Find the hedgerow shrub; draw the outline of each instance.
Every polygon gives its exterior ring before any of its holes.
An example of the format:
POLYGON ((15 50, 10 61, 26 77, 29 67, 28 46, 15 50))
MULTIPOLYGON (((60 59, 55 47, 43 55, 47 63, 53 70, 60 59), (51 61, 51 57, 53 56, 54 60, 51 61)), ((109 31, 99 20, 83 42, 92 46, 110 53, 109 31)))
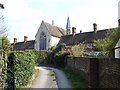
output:
POLYGON ((15 52, 13 52, 9 55, 8 60, 7 75, 7 81, 8 87, 14 88, 13 86, 15 85, 15 89, 16 88, 20 88, 28 84, 30 79, 31 79, 34 72, 35 63, 35 59, 37 59, 37 57, 34 51, 26 51, 21 53, 15 52), (10 80, 12 79, 13 81, 10 80))
POLYGON ((36 51, 38 57, 35 61, 35 64, 38 65, 44 64, 46 58, 48 53, 47 51, 36 51))
POLYGON ((47 59, 46 57, 47 64, 50 64, 56 67, 62 67, 66 65, 66 58, 67 54, 64 52, 66 49, 66 45, 63 43, 59 43, 53 51, 49 53, 47 59))
POLYGON ((57 66, 64 67, 66 64, 66 58, 67 54, 65 53, 62 52, 64 51, 60 51, 56 53, 54 57, 54 61, 57 66))

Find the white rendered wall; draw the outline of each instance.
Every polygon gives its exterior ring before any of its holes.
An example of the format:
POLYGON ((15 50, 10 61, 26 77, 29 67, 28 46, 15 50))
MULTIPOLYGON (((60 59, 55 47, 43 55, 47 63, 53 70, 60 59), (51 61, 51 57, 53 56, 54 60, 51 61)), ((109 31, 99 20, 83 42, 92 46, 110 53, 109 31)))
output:
POLYGON ((120 18, 120 0, 118 3, 118 21, 120 18))
POLYGON ((60 39, 60 38, 52 36, 51 37, 51 46, 56 46, 58 43, 60 39))
POLYGON ((115 48, 115 58, 120 58, 120 48, 118 48, 116 47, 120 47, 120 38, 118 42, 115 47, 116 48, 117 48, 116 50, 115 48))

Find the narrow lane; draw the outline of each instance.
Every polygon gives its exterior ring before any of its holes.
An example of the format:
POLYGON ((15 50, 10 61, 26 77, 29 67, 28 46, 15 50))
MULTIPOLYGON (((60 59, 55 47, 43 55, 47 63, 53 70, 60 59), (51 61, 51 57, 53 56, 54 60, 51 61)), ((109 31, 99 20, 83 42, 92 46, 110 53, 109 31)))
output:
POLYGON ((64 73, 64 72, 56 68, 46 67, 47 68, 54 71, 56 75, 56 79, 58 87, 59 88, 67 88, 71 90, 73 89, 71 82, 67 79, 67 77, 64 73))
POLYGON ((38 88, 40 90, 41 89, 42 90, 44 88, 52 88, 50 89, 55 88, 55 90, 61 90, 62 88, 62 90, 66 88, 67 89, 73 90, 73 88, 71 82, 69 81, 64 73, 65 72, 63 72, 60 70, 56 68, 46 67, 37 67, 35 68, 40 70, 39 76, 38 74, 38 78, 37 76, 33 83, 31 87, 32 88, 38 88))
POLYGON ((40 70, 39 76, 38 74, 38 78, 37 76, 33 83, 31 87, 32 88, 57 88, 57 85, 55 80, 55 76, 52 76, 53 72, 52 70, 49 70, 42 67, 37 67, 35 68, 40 70))

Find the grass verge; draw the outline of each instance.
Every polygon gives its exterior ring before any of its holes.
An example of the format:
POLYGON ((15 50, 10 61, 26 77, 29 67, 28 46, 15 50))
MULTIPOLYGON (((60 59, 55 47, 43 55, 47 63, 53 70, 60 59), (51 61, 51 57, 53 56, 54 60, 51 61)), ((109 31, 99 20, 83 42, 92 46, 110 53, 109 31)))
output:
POLYGON ((84 79, 83 78, 80 74, 73 73, 70 69, 66 68, 62 68, 62 70, 66 75, 67 77, 71 82, 74 88, 87 88, 88 86, 88 84, 86 80, 84 79))

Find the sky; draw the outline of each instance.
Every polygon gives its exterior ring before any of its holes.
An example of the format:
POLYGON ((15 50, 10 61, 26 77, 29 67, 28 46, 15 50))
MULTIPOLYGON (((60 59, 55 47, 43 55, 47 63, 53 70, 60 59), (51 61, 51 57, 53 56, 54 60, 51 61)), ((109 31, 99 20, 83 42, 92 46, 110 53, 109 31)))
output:
POLYGON ((77 33, 79 33, 81 29, 83 33, 84 32, 93 31, 93 23, 97 23, 97 29, 100 30, 112 28, 114 28, 118 26, 118 4, 119 0, 0 0, 0 2, 4 4, 5 8, 4 10, 0 9, 0 11, 4 16, 4 24, 8 30, 8 38, 12 44, 13 40, 13 38, 17 38, 18 43, 19 42, 21 42, 24 40, 24 36, 28 36, 29 41, 30 40, 34 40, 35 38, 35 36, 42 21, 43 19, 46 23, 47 22, 52 24, 52 20, 54 20, 54 25, 60 27, 64 29, 66 28, 67 20, 68 15, 70 19, 70 23, 71 27, 76 27, 77 33))

